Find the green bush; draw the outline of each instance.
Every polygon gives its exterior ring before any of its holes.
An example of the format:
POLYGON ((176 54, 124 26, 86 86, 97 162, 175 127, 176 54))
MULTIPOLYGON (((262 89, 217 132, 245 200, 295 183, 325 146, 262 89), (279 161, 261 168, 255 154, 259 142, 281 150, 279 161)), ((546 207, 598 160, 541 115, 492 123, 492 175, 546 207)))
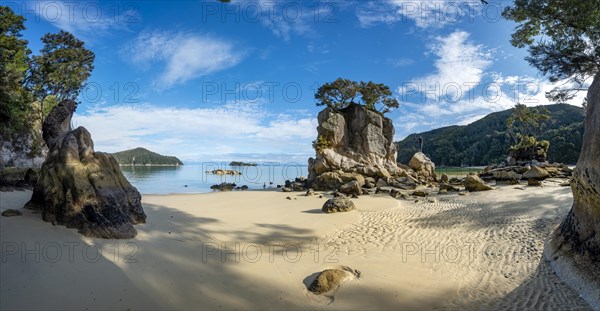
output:
POLYGON ((322 151, 324 149, 329 148, 331 147, 331 143, 324 137, 320 135, 319 135, 317 139, 318 140, 313 141, 312 144, 313 148, 318 151, 322 151))

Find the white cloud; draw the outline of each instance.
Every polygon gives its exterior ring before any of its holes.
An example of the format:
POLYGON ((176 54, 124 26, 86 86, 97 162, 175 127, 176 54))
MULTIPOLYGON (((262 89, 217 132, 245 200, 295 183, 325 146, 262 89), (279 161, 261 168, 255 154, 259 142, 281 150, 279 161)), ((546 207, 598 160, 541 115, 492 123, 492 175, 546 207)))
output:
POLYGON ((457 23, 466 18, 471 18, 478 12, 481 5, 479 1, 434 0, 387 0, 385 1, 369 1, 366 5, 358 7, 356 14, 362 27, 370 27, 377 24, 391 24, 399 22, 405 22, 408 20, 414 22, 417 27, 424 28, 434 27, 439 28, 451 24, 457 23))
POLYGON ((285 153, 306 155, 306 158, 312 154, 311 141, 315 139, 317 122, 315 117, 299 116, 288 114, 270 115, 262 108, 254 104, 239 103, 209 108, 185 108, 165 107, 148 104, 132 106, 122 106, 98 107, 83 114, 76 114, 73 122, 78 126, 84 126, 91 132, 97 151, 114 152, 139 147, 144 147, 162 154, 176 155, 185 161, 198 161, 229 154, 278 154, 285 153))
POLYGON ((116 10, 107 7, 98 1, 74 2, 76 1, 36 1, 23 6, 28 9, 31 7, 37 16, 59 28, 85 38, 88 40, 89 35, 104 35, 108 34, 113 30, 122 30, 127 29, 130 24, 140 22, 141 18, 133 6, 126 6, 120 7, 120 15, 115 14, 116 10))
POLYGON ((313 30, 309 23, 307 23, 315 14, 314 10, 300 4, 302 2, 291 2, 268 0, 259 0, 257 2, 261 9, 261 23, 272 31, 274 35, 281 38, 285 41, 289 41, 292 35, 305 35, 313 32, 313 30))
MULTIPOLYGON (((481 82, 485 70, 491 63, 491 53, 482 45, 476 45, 468 41, 469 34, 464 31, 456 31, 445 37, 435 37, 436 43, 431 51, 439 57, 434 64, 437 71, 435 73, 410 81, 410 85, 414 87, 417 91, 425 94, 427 98, 437 100, 443 99, 457 100, 468 94, 471 90, 481 82)), ((409 89, 405 86, 399 89, 400 93, 405 94, 409 89)))
POLYGON ((237 65, 243 57, 242 53, 236 51, 233 44, 225 40, 205 35, 183 32, 153 31, 155 32, 143 32, 121 52, 137 64, 146 67, 156 63, 163 63, 165 67, 156 81, 156 86, 160 88, 168 88, 177 84, 237 65))

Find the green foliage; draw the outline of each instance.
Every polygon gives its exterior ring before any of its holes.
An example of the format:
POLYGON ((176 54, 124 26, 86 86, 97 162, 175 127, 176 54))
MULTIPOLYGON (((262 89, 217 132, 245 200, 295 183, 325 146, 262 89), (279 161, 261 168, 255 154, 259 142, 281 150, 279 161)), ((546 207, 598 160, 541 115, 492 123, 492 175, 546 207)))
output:
POLYGON ((510 147, 509 148, 510 151, 523 150, 529 149, 532 148, 538 148, 547 151, 549 148, 550 144, 547 140, 537 141, 535 137, 524 135, 518 134, 519 142, 516 144, 510 147))
POLYGON ((28 46, 28 41, 21 39, 21 33, 25 28, 25 18, 16 14, 8 6, 0 6, 0 141, 12 141, 13 147, 22 150, 29 150, 28 156, 33 157, 40 154, 45 144, 40 135, 42 120, 57 103, 67 98, 74 99, 83 87, 93 68, 94 54, 84 47, 84 43, 69 33, 62 31, 57 34, 47 34, 41 39, 44 45, 39 56, 30 57, 31 52, 28 46))
POLYGON ((519 143, 519 135, 530 136, 534 137, 538 135, 545 124, 550 118, 550 113, 547 109, 543 107, 529 108, 522 104, 517 104, 513 110, 511 115, 506 122, 509 134, 513 139, 515 143, 519 143))
MULTIPOLYGON (((600 68, 600 0, 514 0, 513 5, 504 9, 503 16, 508 19, 519 23, 512 36, 511 44, 519 48, 528 47, 530 55, 525 59, 533 66, 549 77, 552 82, 568 78, 582 86, 586 79, 595 74, 600 68)), ((572 97, 582 88, 575 88, 568 90, 554 90, 546 95, 552 100, 563 101, 572 97)))
POLYGON ((21 33, 25 28, 24 24, 25 18, 16 14, 8 7, 0 6, 0 104, 0 137, 3 140, 11 140, 15 135, 18 136, 27 132, 30 127, 30 117, 31 112, 30 105, 31 97, 24 87, 24 83, 28 67, 29 54, 32 52, 27 48, 28 41, 21 39, 21 33))
POLYGON ((317 139, 318 140, 313 141, 312 144, 313 148, 318 151, 322 151, 324 149, 329 148, 331 147, 331 143, 324 137, 320 135, 319 135, 317 139))
POLYGON ((184 164, 176 157, 172 156, 165 156, 155 153, 143 148, 137 148, 129 150, 114 153, 112 155, 117 161, 120 165, 149 165, 147 166, 156 165, 167 165, 171 166, 182 165, 184 164))
POLYGON ((325 105, 336 110, 343 109, 354 103, 359 104, 370 110, 379 112, 383 114, 388 112, 393 108, 399 107, 398 101, 392 97, 392 93, 389 87, 383 84, 378 84, 371 81, 367 82, 358 82, 345 79, 339 78, 331 83, 325 83, 316 92, 315 97, 318 106, 325 105), (355 102, 360 98, 362 102, 355 102), (378 110, 377 105, 381 106, 378 110))
POLYGON ((46 97, 53 94, 59 102, 65 99, 75 99, 84 86, 85 82, 89 77, 94 68, 93 64, 95 57, 93 52, 84 47, 84 43, 68 32, 61 31, 57 34, 47 34, 41 39, 44 45, 39 56, 33 56, 31 63, 31 68, 30 85, 37 99, 43 102, 46 97))
MULTIPOLYGON (((508 149, 514 142, 507 129, 507 119, 513 114, 513 109, 490 114, 482 119, 466 126, 449 126, 422 133, 412 134, 398 143, 398 162, 406 164, 418 149, 418 137, 422 136, 424 140, 424 152, 439 166, 457 166, 466 165, 481 166, 498 163, 506 159, 508 149)), ((584 129, 584 110, 580 107, 564 104, 547 105, 545 107, 550 113, 551 118, 546 122, 543 133, 538 136, 538 140, 547 140, 550 144, 547 157, 549 161, 573 164, 577 162, 581 148, 584 129)))
POLYGON ((548 151, 550 144, 547 140, 537 141, 535 137, 519 134, 518 136, 519 142, 516 144, 509 147, 510 155, 514 157, 518 160, 526 160, 528 161, 536 159, 540 161, 546 161, 548 151))

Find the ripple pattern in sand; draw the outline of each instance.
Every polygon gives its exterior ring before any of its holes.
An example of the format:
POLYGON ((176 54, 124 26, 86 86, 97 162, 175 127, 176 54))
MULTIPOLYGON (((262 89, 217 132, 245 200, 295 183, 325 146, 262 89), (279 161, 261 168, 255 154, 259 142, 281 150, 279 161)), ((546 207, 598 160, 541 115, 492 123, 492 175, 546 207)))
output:
POLYGON ((455 279, 460 285, 454 297, 439 308, 446 309, 549 309, 553 310, 570 309, 589 309, 588 305, 572 290, 558 279, 542 256, 545 238, 567 213, 570 207, 569 200, 558 199, 542 211, 536 209, 534 195, 517 203, 511 195, 520 195, 519 190, 508 190, 505 196, 487 196, 479 193, 468 196, 451 195, 438 197, 437 202, 417 202, 401 201, 398 207, 383 211, 360 211, 360 220, 355 224, 323 237, 319 242, 334 251, 338 257, 351 256, 367 257, 371 254, 379 252, 408 256, 408 252, 428 268, 441 273, 446 277, 455 279))

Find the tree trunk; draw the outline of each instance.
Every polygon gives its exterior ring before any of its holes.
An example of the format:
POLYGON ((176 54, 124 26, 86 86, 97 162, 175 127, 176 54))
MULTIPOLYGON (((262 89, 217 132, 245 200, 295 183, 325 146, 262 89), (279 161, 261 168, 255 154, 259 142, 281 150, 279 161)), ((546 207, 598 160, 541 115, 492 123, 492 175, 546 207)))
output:
POLYGON ((571 183, 574 202, 571 210, 564 221, 552 234, 546 246, 545 254, 560 277, 579 292, 595 309, 600 309, 600 71, 595 76, 587 96, 588 103, 585 121, 585 130, 581 152, 571 183))

